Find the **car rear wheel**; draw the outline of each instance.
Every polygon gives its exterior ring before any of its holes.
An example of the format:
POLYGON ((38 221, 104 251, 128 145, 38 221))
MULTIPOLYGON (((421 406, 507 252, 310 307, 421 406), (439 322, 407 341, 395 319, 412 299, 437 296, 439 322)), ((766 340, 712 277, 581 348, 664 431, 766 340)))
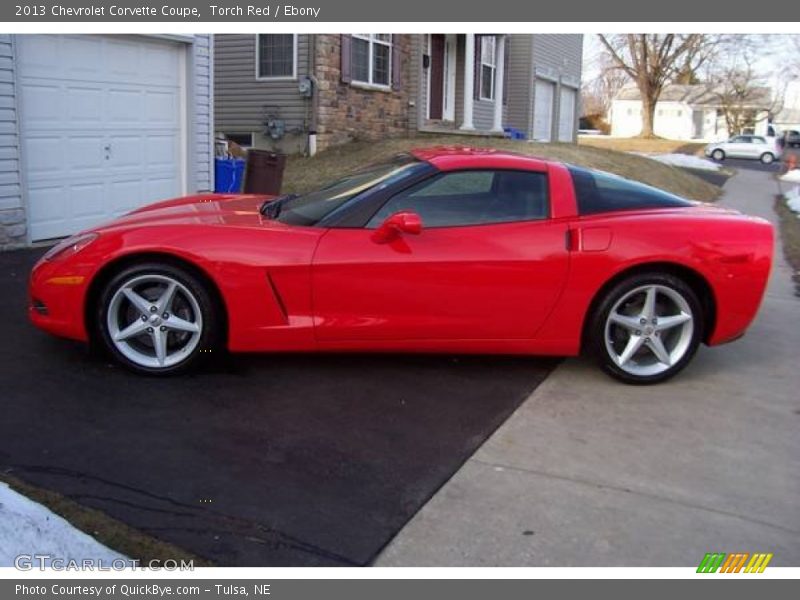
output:
POLYGON ((605 294, 593 316, 590 334, 591 347, 601 366, 607 373, 624 382, 634 384, 651 384, 663 381, 673 376, 686 366, 695 353, 701 339, 704 325, 702 308, 695 293, 684 281, 670 274, 650 273, 632 276, 618 283, 605 294))
POLYGON ((213 299, 203 282, 189 272, 171 265, 153 263, 132 266, 119 273, 110 280, 100 295, 97 328, 105 346, 118 361, 132 370, 142 373, 162 375, 185 371, 215 346, 218 328, 213 299))
POLYGON ((762 164, 770 164, 774 162, 775 158, 775 157, 772 153, 766 152, 761 155, 760 160, 762 164))
POLYGON ((712 153, 711 155, 714 160, 719 161, 723 161, 725 158, 725 153, 723 150, 719 149, 715 149, 712 153))

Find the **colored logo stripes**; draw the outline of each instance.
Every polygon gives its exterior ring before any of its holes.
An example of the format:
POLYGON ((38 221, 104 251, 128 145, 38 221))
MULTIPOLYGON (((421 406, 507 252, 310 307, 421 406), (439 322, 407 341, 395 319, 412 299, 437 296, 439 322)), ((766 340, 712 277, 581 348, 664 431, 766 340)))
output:
POLYGON ((741 572, 748 573, 763 573, 773 556, 773 553, 733 553, 729 554, 723 553, 707 553, 704 557, 697 569, 696 573, 737 573, 741 572))

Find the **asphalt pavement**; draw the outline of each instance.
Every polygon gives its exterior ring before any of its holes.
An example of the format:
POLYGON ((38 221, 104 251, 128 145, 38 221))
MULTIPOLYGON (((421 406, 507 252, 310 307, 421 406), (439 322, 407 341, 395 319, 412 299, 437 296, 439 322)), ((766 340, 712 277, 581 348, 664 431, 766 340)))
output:
POLYGON ((43 249, 0 253, 0 289, 4 290, 0 318, 0 470, 99 510, 144 532, 225 566, 270 566, 365 565, 549 373, 557 361, 531 358, 371 355, 275 355, 222 357, 207 370, 190 375, 161 379, 134 375, 87 351, 82 344, 56 339, 34 328, 27 322, 25 282, 31 266, 43 249))

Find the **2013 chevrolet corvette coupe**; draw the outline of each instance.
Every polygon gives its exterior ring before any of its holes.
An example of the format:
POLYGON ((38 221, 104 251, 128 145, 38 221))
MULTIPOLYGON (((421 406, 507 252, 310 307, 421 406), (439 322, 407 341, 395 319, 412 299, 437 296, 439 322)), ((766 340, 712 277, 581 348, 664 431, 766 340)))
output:
POLYGON ((151 204, 56 245, 35 265, 30 280, 30 317, 37 326, 56 335, 99 343, 124 365, 141 373, 166 374, 185 370, 220 348, 234 352, 373 351, 530 354, 571 356, 591 352, 606 372, 628 383, 655 383, 674 375, 690 361, 701 341, 712 346, 741 337, 755 316, 765 289, 772 261, 773 233, 769 222, 715 206, 698 204, 615 175, 489 149, 434 148, 415 151, 363 169, 308 194, 273 197, 246 195, 200 195, 151 204))

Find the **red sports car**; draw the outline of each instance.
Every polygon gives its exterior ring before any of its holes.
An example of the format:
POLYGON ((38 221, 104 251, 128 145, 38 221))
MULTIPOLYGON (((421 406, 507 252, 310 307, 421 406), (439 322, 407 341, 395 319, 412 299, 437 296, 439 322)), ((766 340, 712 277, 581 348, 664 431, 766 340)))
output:
POLYGON ((270 197, 247 195, 201 195, 154 203, 56 245, 36 264, 30 279, 30 317, 37 326, 54 334, 104 345, 117 360, 137 372, 160 374, 179 372, 221 349, 233 352, 376 351, 574 355, 591 352, 608 373, 628 383, 655 383, 674 375, 690 361, 700 342, 715 346, 741 337, 755 316, 767 283, 773 251, 773 229, 768 222, 719 207, 699 204, 610 174, 506 152, 485 149, 437 148, 418 150, 369 167, 307 194, 270 197))

